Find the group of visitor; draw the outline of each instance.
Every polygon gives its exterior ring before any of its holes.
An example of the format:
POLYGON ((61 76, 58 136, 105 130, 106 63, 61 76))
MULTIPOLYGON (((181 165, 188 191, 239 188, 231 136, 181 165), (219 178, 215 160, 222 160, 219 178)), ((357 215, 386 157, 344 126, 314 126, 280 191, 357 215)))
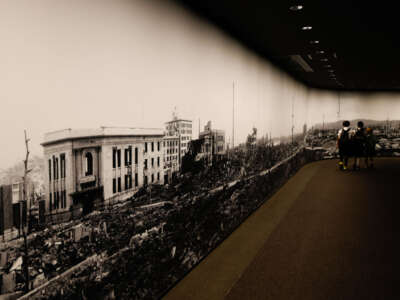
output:
POLYGON ((362 121, 357 122, 357 128, 353 129, 350 126, 350 121, 343 121, 343 128, 339 129, 337 140, 337 146, 339 150, 339 170, 347 170, 348 166, 348 161, 350 157, 354 157, 353 170, 360 170, 360 159, 364 157, 365 159, 365 164, 366 168, 373 168, 373 158, 375 155, 375 151, 376 139, 373 133, 372 128, 364 128, 364 125, 362 121))

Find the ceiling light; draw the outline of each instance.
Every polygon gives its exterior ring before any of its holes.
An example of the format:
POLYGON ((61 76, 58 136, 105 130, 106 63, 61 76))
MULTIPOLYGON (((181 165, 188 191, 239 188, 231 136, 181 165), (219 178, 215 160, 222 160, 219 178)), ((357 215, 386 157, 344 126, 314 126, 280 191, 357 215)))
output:
POLYGON ((320 60, 324 62, 327 62, 329 60, 326 58, 321 58, 320 60))
POLYGON ((295 11, 299 11, 303 9, 303 6, 301 5, 293 5, 295 6, 291 6, 290 9, 290 10, 295 11))
POLYGON ((317 40, 313 40, 309 42, 312 44, 319 44, 319 41, 317 40))
POLYGON ((331 73, 335 72, 334 71, 333 69, 328 69, 327 71, 331 73))
POLYGON ((303 25, 302 30, 306 31, 307 30, 311 30, 312 28, 312 26, 304 26, 303 25))
POLYGON ((330 65, 324 65, 324 67, 329 68, 332 66, 330 65))
POLYGON ((318 54, 324 54, 325 52, 326 51, 320 50, 315 52, 318 54))

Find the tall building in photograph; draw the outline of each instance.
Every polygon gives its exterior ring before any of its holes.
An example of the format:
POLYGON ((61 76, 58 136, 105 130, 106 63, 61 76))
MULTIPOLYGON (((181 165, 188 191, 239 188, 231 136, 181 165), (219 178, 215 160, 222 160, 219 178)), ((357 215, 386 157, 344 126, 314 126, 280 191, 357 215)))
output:
POLYGON ((46 134, 43 144, 46 168, 45 179, 46 215, 69 217, 67 212, 78 213, 85 213, 90 211, 95 204, 103 201, 112 202, 126 199, 132 196, 141 186, 156 183, 163 184, 164 179, 163 142, 164 133, 162 129, 124 128, 114 128, 103 127, 96 129, 67 129, 46 134))
POLYGON ((192 121, 190 120, 184 119, 180 119, 175 116, 174 116, 172 121, 167 122, 165 123, 166 129, 166 136, 178 136, 179 138, 179 162, 181 165, 182 159, 182 157, 187 153, 188 149, 189 143, 192 139, 192 121))
POLYGON ((226 149, 225 144, 225 130, 212 129, 211 121, 209 121, 205 126, 203 131, 199 133, 199 140, 201 140, 201 148, 200 152, 205 159, 210 163, 215 159, 218 159, 225 154, 226 149))
POLYGON ((164 183, 170 182, 173 177, 180 171, 179 154, 179 135, 173 136, 165 136, 163 141, 164 157, 164 183))

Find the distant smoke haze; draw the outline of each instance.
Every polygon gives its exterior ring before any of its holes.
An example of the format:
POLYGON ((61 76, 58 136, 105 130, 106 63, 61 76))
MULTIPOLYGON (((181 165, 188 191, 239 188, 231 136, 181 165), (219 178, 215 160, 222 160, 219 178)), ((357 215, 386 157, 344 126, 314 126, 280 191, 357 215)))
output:
MULTIPOLYGON (((294 123, 296 132, 301 131, 304 123, 312 124, 321 121, 322 114, 326 114, 326 121, 335 120, 337 109, 337 93, 308 90, 211 25, 167 1, 85 0, 78 1, 62 0, 2 0, 0 4, 0 35, 3 43, 0 48, 1 82, 0 94, 2 115, 0 121, 2 148, 0 155, 0 168, 5 168, 24 158, 23 130, 27 129, 30 137, 32 153, 40 155, 43 151, 40 145, 46 132, 66 128, 110 126, 131 126, 164 127, 164 122, 170 119, 175 105, 180 117, 192 119, 194 123, 194 137, 197 137, 199 118, 202 128, 207 121, 211 119, 213 127, 225 130, 230 141, 232 130, 232 82, 236 85, 235 143, 243 142, 253 126, 257 127, 259 136, 271 132, 273 136, 289 135, 291 130, 291 113, 293 100, 295 113, 294 123)), ((348 118, 365 117, 372 118, 396 118, 399 114, 398 95, 378 94, 368 97, 346 93, 342 98, 342 116, 348 118)))

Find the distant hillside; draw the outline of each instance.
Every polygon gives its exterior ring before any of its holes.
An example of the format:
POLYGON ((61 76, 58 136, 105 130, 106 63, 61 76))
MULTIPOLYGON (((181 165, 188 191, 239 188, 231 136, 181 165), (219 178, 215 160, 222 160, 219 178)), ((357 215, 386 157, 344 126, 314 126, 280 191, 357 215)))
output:
MULTIPOLYGON (((355 127, 358 122, 359 121, 363 121, 365 126, 384 126, 387 124, 387 120, 379 120, 359 119, 352 119, 354 120, 349 120, 351 124, 352 127, 355 127)), ((339 120, 341 121, 331 122, 326 123, 323 125, 322 123, 318 123, 312 127, 315 129, 322 129, 323 126, 326 129, 341 128, 344 120, 339 120)), ((390 127, 394 127, 399 128, 400 126, 400 120, 389 120, 390 127)))
MULTIPOLYGON (((44 180, 43 176, 44 172, 44 158, 37 156, 33 156, 35 157, 30 158, 28 168, 33 170, 28 175, 29 180, 33 185, 36 193, 43 193, 44 189, 44 180)), ((0 185, 10 184, 22 181, 22 179, 24 172, 24 166, 22 161, 9 168, 4 170, 0 170, 0 185)))

